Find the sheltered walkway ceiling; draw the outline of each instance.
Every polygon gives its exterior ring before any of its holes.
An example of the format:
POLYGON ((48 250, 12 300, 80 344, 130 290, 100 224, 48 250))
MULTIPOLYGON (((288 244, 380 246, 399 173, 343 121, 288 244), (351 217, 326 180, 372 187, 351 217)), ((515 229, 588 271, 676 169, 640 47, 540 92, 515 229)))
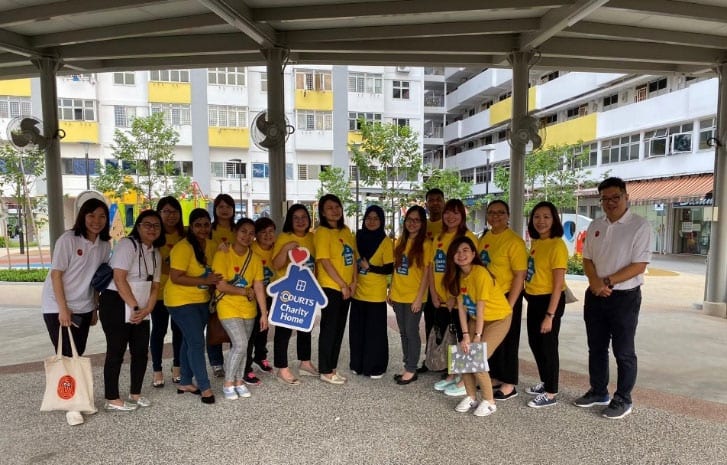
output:
POLYGON ((512 51, 535 51, 534 68, 655 74, 676 73, 697 74, 711 72, 713 67, 727 59, 727 0, 390 0, 380 1, 296 0, 77 0, 59 1, 37 0, 0 0, 0 78, 32 76, 38 74, 30 59, 41 56, 56 56, 66 64, 60 73, 82 73, 134 69, 261 65, 266 62, 261 50, 277 46, 289 50, 288 62, 302 64, 338 64, 509 67, 506 57, 512 51))

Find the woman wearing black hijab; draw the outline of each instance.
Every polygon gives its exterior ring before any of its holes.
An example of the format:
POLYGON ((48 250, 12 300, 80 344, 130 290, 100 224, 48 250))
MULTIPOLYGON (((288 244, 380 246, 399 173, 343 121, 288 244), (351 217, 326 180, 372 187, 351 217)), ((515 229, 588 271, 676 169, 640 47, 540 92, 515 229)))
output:
POLYGON ((393 272, 393 241, 386 236, 384 225, 384 211, 379 207, 374 205, 367 208, 362 225, 356 236, 357 248, 360 257, 358 265, 359 271, 358 282, 351 304, 349 327, 350 357, 350 369, 355 373, 376 379, 380 379, 386 371, 388 364, 387 307, 386 301, 387 293, 387 276, 393 272))

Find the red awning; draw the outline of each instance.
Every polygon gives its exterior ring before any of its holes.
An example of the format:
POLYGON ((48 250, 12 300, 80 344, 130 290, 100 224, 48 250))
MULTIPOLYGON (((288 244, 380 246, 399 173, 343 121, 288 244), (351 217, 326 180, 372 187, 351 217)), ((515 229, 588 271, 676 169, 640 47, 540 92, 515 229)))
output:
POLYGON ((694 199, 702 199, 713 190, 713 174, 704 174, 706 175, 686 176, 665 178, 649 180, 627 182, 627 191, 629 195, 630 202, 636 204, 652 203, 654 201, 666 201, 670 202, 679 201, 684 201, 694 199))

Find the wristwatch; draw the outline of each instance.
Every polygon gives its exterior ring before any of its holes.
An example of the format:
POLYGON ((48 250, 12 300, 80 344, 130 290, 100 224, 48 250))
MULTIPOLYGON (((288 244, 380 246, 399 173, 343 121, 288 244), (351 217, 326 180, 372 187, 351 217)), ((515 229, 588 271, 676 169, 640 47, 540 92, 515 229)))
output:
POLYGON ((611 281, 609 277, 605 277, 604 279, 603 277, 603 282, 609 289, 613 289, 614 287, 614 286, 611 281))

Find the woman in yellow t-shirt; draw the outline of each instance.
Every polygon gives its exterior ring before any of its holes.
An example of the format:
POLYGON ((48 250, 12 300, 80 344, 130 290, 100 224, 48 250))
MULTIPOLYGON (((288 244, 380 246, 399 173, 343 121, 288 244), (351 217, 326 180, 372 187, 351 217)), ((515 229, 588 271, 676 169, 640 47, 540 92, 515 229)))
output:
MULTIPOLYGON (((307 248, 310 254, 306 265, 315 273, 315 248, 313 234, 310 230, 312 224, 310 214, 305 206, 301 204, 294 204, 288 209, 281 233, 276 240, 273 250, 273 265, 276 274, 275 280, 283 276, 290 261, 288 252, 295 248, 302 247, 307 248)), ((274 332, 274 365, 278 370, 277 375, 280 380, 291 385, 298 385, 299 381, 288 367, 288 346, 293 330, 277 325, 274 332)), ((299 375, 319 376, 318 369, 311 363, 311 332, 298 331, 296 339, 297 355, 300 362, 299 369, 299 375)))
POLYGON ((361 229, 356 233, 356 245, 359 256, 358 267, 358 283, 351 302, 349 329, 350 359, 350 368, 352 372, 376 379, 382 378, 388 367, 387 306, 386 302, 387 292, 387 276, 393 272, 393 241, 386 236, 384 211, 380 206, 372 205, 366 209, 361 229))
POLYGON ((326 194, 319 200, 318 207, 320 223, 314 234, 314 240, 316 255, 316 276, 328 300, 327 306, 321 309, 319 344, 319 363, 320 379, 331 384, 344 384, 347 379, 336 372, 343 337, 351 298, 355 291, 357 283, 357 259, 355 239, 349 228, 344 224, 342 203, 339 198, 331 194, 326 194))
POLYGON ((251 246, 255 237, 255 224, 251 219, 242 218, 233 227, 234 241, 225 249, 216 252, 213 263, 213 270, 224 277, 217 285, 216 293, 224 293, 217 306, 217 311, 220 321, 231 341, 231 347, 226 361, 223 394, 226 400, 234 400, 240 397, 250 397, 251 393, 244 384, 245 366, 248 345, 259 308, 261 316, 259 320, 260 331, 267 329, 267 306, 263 281, 264 277, 262 262, 259 256, 253 252, 251 246))
POLYGON ((405 385, 417 380, 417 368, 421 351, 421 339, 419 329, 423 305, 427 298, 429 263, 427 259, 430 254, 431 241, 427 240, 426 229, 427 220, 425 208, 415 205, 407 210, 404 220, 404 229, 394 249, 394 268, 388 302, 393 308, 396 316, 399 329, 403 354, 404 373, 395 375, 396 384, 405 385))
MULTIPOLYGON (((445 286, 451 295, 456 295, 459 318, 463 335, 460 345, 462 352, 469 353, 471 343, 485 342, 488 358, 502 342, 508 331, 512 316, 512 310, 505 296, 495 284, 491 275, 483 265, 478 255, 475 243, 469 237, 461 236, 451 243, 447 255, 447 268, 444 278, 445 286)), ((465 413, 474 408, 473 415, 478 416, 487 416, 496 411, 494 396, 490 377, 487 371, 472 373, 466 373, 462 375, 466 391, 466 395, 455 408, 456 412, 465 413), (477 385, 480 389, 481 401, 477 402, 477 385)))
POLYGON ((509 205, 501 200, 494 200, 487 205, 487 221, 490 228, 480 240, 478 248, 481 260, 494 277, 496 283, 508 300, 513 310, 512 322, 506 338, 488 361, 493 385, 499 386, 494 394, 496 400, 507 400, 518 395, 517 388, 519 373, 519 345, 521 329, 523 286, 527 264, 527 251, 523 239, 509 227, 509 205))
POLYGON ((170 266, 169 277, 164 290, 164 301, 172 319, 182 331, 183 338, 180 354, 181 380, 177 392, 181 394, 185 392, 202 395, 202 403, 213 404, 215 399, 207 373, 205 358, 205 329, 209 316, 208 303, 210 299, 209 287, 219 282, 222 276, 212 272, 210 265, 216 249, 215 243, 209 239, 211 224, 209 213, 205 209, 197 208, 190 213, 188 230, 184 239, 177 243, 170 253, 170 266), (197 382, 196 387, 192 382, 193 376, 197 382))
MULTIPOLYGON (((234 239, 234 225, 235 203, 233 198, 227 194, 220 194, 214 199, 213 206, 213 218, 210 238, 220 249, 224 249, 230 245, 234 239)), ((222 344, 207 346, 208 359, 213 371, 214 377, 225 377, 223 351, 222 344)))
MULTIPOLYGON (((174 245, 184 237, 185 233, 182 216, 182 209, 178 200, 171 195, 160 199, 157 204, 156 210, 162 218, 162 226, 165 237, 165 245, 160 248, 161 260, 161 278, 156 306, 151 315, 152 326, 150 340, 150 348, 153 372, 153 387, 161 389, 165 385, 162 366, 162 358, 164 342, 170 320, 168 311, 164 303, 164 287, 169 278, 170 262, 170 253, 174 245)), ((178 384, 180 377, 180 360, 179 356, 182 339, 181 331, 174 321, 171 321, 173 354, 172 381, 178 384)))
MULTIPOLYGON (((430 285, 430 293, 433 305, 436 310, 434 326, 443 332, 452 322, 456 330, 458 340, 461 340, 461 328, 459 328, 459 319, 452 313, 456 306, 455 296, 450 295, 443 283, 443 279, 446 268, 446 258, 450 245, 454 239, 464 236, 468 237, 476 244, 478 239, 466 226, 466 208, 460 199, 451 199, 446 202, 442 215, 442 232, 432 241, 431 261, 429 277, 430 285)), ((435 383, 434 388, 450 396, 460 396, 465 395, 465 387, 461 380, 453 375, 448 375, 445 379, 435 383)))
POLYGON ((549 202, 540 202, 531 211, 528 223, 528 231, 532 239, 525 282, 525 298, 528 302, 527 323, 529 345, 536 361, 541 382, 527 389, 526 393, 537 396, 527 404, 535 409, 555 405, 558 391, 559 369, 558 337, 565 306, 565 272, 567 268, 568 256, 567 248, 562 238, 564 231, 556 206, 549 202))

